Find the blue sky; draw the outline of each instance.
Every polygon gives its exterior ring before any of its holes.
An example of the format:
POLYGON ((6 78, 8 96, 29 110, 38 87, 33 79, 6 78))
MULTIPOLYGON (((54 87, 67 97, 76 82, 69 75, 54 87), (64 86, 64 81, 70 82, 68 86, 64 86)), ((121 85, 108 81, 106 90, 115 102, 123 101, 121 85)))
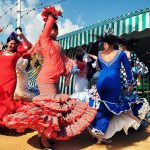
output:
MULTIPOLYGON (((118 16, 141 9, 142 9, 150 7, 150 0, 66 0, 56 5, 58 6, 55 7, 63 9, 63 18, 59 18, 58 24, 59 28, 59 31, 60 35, 79 29, 96 23, 99 21, 103 21, 103 20, 118 16)), ((29 14, 22 18, 22 25, 25 34, 30 41, 34 43, 37 39, 43 27, 43 22, 40 15, 41 11, 42 10, 37 10, 29 13, 29 14)), ((5 41, 7 36, 14 30, 16 26, 16 21, 7 28, 6 27, 9 22, 9 21, 12 16, 16 11, 16 7, 12 10, 8 14, 4 15, 2 19, 0 17, 0 26, 2 26, 6 29, 4 33, 0 35, 0 41, 5 41)), ((41 7, 40 4, 44 2, 44 5, 51 4, 61 1, 62 0, 23 0, 22 5, 22 10, 24 10, 34 8, 41 7)), ((0 7, 3 9, 0 9, 0 15, 1 15, 11 7, 12 7, 17 0, 0 0, 0 7)))
POLYGON ((74 22, 76 22, 77 18, 80 14, 81 17, 81 20, 84 24, 84 26, 87 26, 103 20, 118 16, 131 12, 141 9, 150 7, 150 0, 67 0, 61 4, 64 10, 64 17, 69 18, 74 22))

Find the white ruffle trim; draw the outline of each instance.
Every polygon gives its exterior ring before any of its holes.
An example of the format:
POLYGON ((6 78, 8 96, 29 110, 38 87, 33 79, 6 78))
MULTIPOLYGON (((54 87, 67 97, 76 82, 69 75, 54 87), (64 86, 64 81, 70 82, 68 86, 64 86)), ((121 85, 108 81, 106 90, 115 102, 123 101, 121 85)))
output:
POLYGON ((138 117, 142 120, 143 120, 150 110, 150 106, 146 98, 140 98, 138 102, 137 100, 137 104, 141 102, 143 103, 143 104, 140 110, 138 110, 138 117))
MULTIPOLYGON (((112 119, 110 121, 109 126, 104 136, 105 139, 109 139, 110 138, 117 132, 122 130, 122 128, 127 136, 128 134, 128 129, 132 127, 136 130, 137 130, 140 125, 141 122, 136 120, 131 117, 126 113, 122 113, 119 115, 114 115, 112 119)), ((129 113, 132 115, 132 114, 131 110, 129 113)))

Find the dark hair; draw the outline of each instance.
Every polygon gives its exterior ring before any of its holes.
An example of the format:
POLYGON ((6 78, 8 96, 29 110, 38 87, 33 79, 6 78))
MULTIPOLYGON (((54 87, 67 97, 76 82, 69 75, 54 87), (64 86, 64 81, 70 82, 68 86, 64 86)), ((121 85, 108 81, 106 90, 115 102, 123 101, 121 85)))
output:
POLYGON ((77 54, 75 59, 78 61, 79 61, 83 62, 83 58, 84 54, 83 53, 81 54, 77 54))
POLYGON ((18 39, 12 37, 8 37, 7 39, 7 43, 8 43, 12 40, 15 40, 18 45, 20 42, 18 39))
POLYGON ((81 46, 77 46, 76 49, 76 53, 79 52, 81 53, 82 51, 82 47, 81 46))
POLYGON ((127 47, 131 46, 135 46, 135 45, 137 41, 137 40, 133 38, 126 40, 128 39, 120 38, 122 39, 118 39, 118 43, 122 45, 127 47))
POLYGON ((58 24, 57 26, 56 21, 53 26, 53 27, 54 30, 58 30, 58 24))
MULTIPOLYGON (((55 23, 57 22, 55 22, 52 29, 57 30, 58 30, 58 25, 55 23)), ((46 24, 46 22, 43 27, 43 30, 45 28, 46 24)))
POLYGON ((7 43, 8 43, 12 40, 15 40, 17 44, 20 42, 18 38, 18 35, 14 32, 13 31, 7 39, 7 43))
POLYGON ((75 58, 77 61, 83 61, 84 52, 83 54, 82 49, 82 47, 78 46, 76 49, 75 58))
MULTIPOLYGON (((7 43, 8 43, 13 40, 15 40, 17 45, 21 42, 16 38, 9 36, 7 39, 7 43)), ((2 48, 3 50, 7 48, 7 44, 4 44, 2 48)), ((16 49, 14 50, 12 51, 15 52, 18 50, 16 49)))
POLYGON ((114 35, 108 34, 106 35, 102 37, 101 36, 101 41, 105 42, 111 45, 115 45, 113 44, 117 43, 117 41, 118 37, 114 35))

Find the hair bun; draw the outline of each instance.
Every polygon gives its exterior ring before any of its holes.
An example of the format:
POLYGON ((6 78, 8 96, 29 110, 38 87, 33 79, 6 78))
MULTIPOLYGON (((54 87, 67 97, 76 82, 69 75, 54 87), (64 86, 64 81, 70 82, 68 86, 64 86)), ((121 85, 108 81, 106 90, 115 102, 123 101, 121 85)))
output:
POLYGON ((114 35, 110 34, 105 34, 102 38, 101 36, 101 41, 106 42, 109 44, 114 45, 116 42, 117 44, 118 37, 114 35))

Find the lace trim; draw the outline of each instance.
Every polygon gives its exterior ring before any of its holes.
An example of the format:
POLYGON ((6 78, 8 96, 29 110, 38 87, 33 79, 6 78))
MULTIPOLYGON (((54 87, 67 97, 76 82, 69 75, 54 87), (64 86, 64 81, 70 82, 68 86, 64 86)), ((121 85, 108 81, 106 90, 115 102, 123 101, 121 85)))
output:
POLYGON ((106 65, 108 67, 110 67, 118 58, 120 56, 121 50, 118 50, 118 51, 114 58, 109 62, 105 61, 101 56, 102 55, 99 55, 100 61, 106 65))
MULTIPOLYGON (((105 105, 109 111, 116 115, 120 115, 121 113, 126 112, 131 110, 131 107, 129 105, 130 108, 125 110, 121 110, 121 111, 117 113, 109 108, 109 106, 105 103, 107 102, 102 101, 105 105)), ((116 105, 115 105, 117 107, 121 107, 116 105)), ((115 104, 115 103, 114 102, 114 104, 115 104)), ((122 104, 122 106, 123 106, 123 105, 122 104)))
POLYGON ((137 104, 141 102, 143 103, 143 104, 140 110, 138 110, 138 117, 142 120, 143 120, 150 110, 150 106, 146 98, 140 98, 140 99, 137 103, 137 104))

